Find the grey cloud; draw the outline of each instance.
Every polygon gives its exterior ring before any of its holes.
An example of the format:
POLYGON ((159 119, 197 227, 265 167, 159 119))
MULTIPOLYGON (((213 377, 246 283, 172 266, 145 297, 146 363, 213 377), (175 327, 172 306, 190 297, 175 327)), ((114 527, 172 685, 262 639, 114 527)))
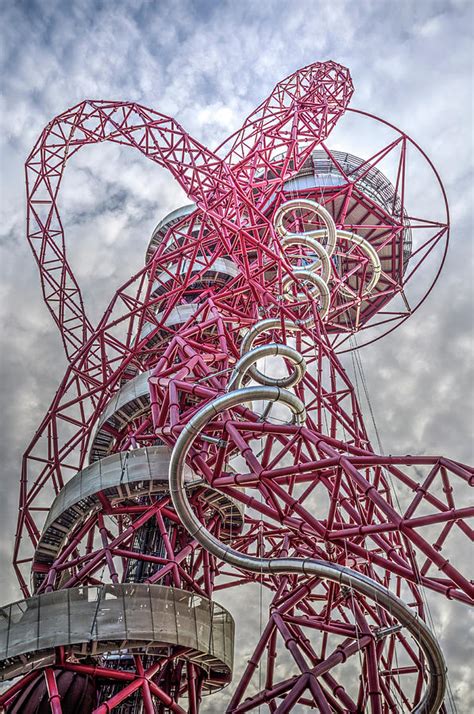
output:
MULTIPOLYGON (((215 146, 234 130, 280 78, 316 59, 332 58, 350 66, 356 88, 353 105, 377 113, 408 130, 432 157, 445 182, 453 214, 452 246, 441 280, 423 307, 396 332, 361 352, 370 395, 385 450, 392 452, 444 453, 460 460, 469 460, 473 420, 467 398, 472 388, 472 307, 473 303, 472 200, 472 110, 469 104, 469 83, 472 76, 472 5, 468 0, 411 2, 282 2, 124 2, 116 4, 88 1, 65 3, 51 1, 3 3, 1 144, 3 177, 0 216, 1 315, 2 443, 2 601, 14 600, 18 593, 9 563, 15 527, 20 459, 62 376, 64 365, 59 337, 41 301, 35 266, 24 239, 23 163, 42 127, 56 114, 86 97, 133 99, 172 115, 207 145, 215 146)), ((79 275, 93 316, 98 317, 114 290, 139 266, 152 228, 164 213, 187 201, 167 173, 123 150, 101 146, 82 152, 68 170, 61 200, 72 264, 79 275)), ((465 611, 454 604, 434 601, 433 612, 441 624, 443 644, 451 666, 451 681, 459 711, 469 712, 469 641, 464 624, 465 611)), ((246 620, 240 602, 233 602, 242 630, 238 653, 249 651, 259 611, 246 620)), ((203 710, 211 712, 220 705, 208 699, 203 710)))

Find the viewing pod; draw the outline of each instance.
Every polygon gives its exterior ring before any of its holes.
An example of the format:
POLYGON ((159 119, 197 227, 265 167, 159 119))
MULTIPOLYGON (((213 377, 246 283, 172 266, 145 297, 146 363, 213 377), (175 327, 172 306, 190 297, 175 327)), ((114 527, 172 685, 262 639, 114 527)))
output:
MULTIPOLYGON (((118 453, 94 462, 71 478, 57 495, 50 509, 34 554, 32 570, 32 581, 35 591, 39 588, 45 576, 73 533, 94 513, 101 510, 102 504, 100 498, 102 494, 113 504, 169 493, 168 473, 171 450, 164 446, 154 446, 118 453)), ((199 498, 221 518, 222 538, 227 539, 240 533, 243 526, 244 514, 244 506, 224 494, 198 482, 193 486, 192 475, 189 471, 186 476, 186 483, 191 493, 199 489, 199 498)))
MULTIPOLYGON (((344 329, 356 329, 365 323, 393 297, 394 285, 401 285, 412 253, 412 230, 406 211, 402 211, 401 199, 394 186, 378 167, 368 165, 363 159, 346 152, 317 149, 311 154, 297 174, 284 183, 284 193, 293 200, 309 198, 318 190, 318 202, 329 211, 331 215, 338 218, 338 246, 331 260, 335 271, 342 279, 338 288, 334 279, 330 283, 331 291, 336 288, 335 300, 332 300, 327 326, 329 331, 344 329)), ((305 218, 303 213, 300 217, 298 232, 324 233, 311 216, 305 218)), ((271 216, 274 211, 273 198, 263 207, 266 215, 271 216)), ((325 245, 325 238, 320 235, 319 240, 325 245)), ((272 172, 269 168, 267 178, 272 178, 272 172)))
POLYGON ((8 680, 55 663, 57 646, 64 648, 65 657, 77 660, 94 658, 119 650, 160 658, 168 656, 173 646, 187 648, 183 658, 199 666, 205 673, 203 688, 209 692, 222 688, 230 681, 233 667, 234 637, 234 622, 231 614, 220 605, 196 594, 175 588, 141 583, 113 584, 98 587, 80 587, 41 594, 9 605, 0 609, 0 682, 8 680))

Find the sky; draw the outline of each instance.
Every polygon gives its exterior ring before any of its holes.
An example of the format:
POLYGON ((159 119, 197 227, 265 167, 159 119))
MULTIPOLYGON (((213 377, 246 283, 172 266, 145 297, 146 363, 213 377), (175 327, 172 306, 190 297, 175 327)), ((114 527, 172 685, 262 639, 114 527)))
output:
MULTIPOLYGON (((372 405, 384 448, 389 453, 441 453, 464 462, 472 461, 473 307, 473 258, 472 239, 473 181, 472 106, 474 5, 471 0, 352 1, 336 0, 249 1, 101 2, 90 0, 25 2, 1 1, 0 63, 2 80, 0 145, 1 149, 0 287, 1 483, 0 601, 7 602, 19 597, 10 565, 15 528, 21 456, 55 393, 65 367, 59 336, 42 302, 36 267, 25 238, 24 162, 42 128, 52 117, 85 98, 137 101, 176 118, 194 136, 212 148, 240 126, 245 116, 270 92, 275 83, 298 68, 318 60, 334 59, 350 68, 356 91, 350 105, 382 116, 408 132, 431 156, 447 189, 452 219, 451 245, 444 271, 434 291, 419 311, 391 335, 360 351, 372 405)), ((60 202, 72 264, 83 289, 90 313, 97 318, 118 286, 142 265, 145 248, 154 226, 165 213, 188 201, 166 171, 118 147, 100 146, 86 150, 68 165, 60 202)), ((464 609, 450 603, 433 603, 436 625, 450 669, 450 680, 459 712, 474 711, 469 684, 469 637, 474 642, 474 627, 464 609)), ((251 634, 248 623, 238 643, 238 660, 249 655, 251 634)), ((202 711, 219 711, 209 698, 202 711)), ((237 626, 245 624, 237 611, 237 626)))

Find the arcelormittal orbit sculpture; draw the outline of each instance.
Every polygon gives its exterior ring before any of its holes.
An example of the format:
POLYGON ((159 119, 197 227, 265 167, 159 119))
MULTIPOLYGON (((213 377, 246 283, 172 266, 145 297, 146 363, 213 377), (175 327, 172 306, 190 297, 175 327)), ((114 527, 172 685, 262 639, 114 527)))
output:
POLYGON ((347 69, 333 62, 315 63, 284 79, 226 142, 213 152, 188 135, 174 119, 132 102, 83 101, 48 123, 27 161, 28 237, 40 270, 44 300, 61 331, 69 369, 23 460, 14 564, 24 599, 0 610, 1 680, 15 680, 0 696, 7 713, 198 712, 207 693, 212 711, 434 712, 445 707, 447 670, 433 631, 427 625, 427 592, 465 603, 472 603, 473 587, 462 572, 463 542, 472 540, 465 497, 474 470, 442 456, 383 456, 370 442, 358 401, 358 386, 366 387, 354 334, 371 329, 376 338, 405 320, 425 298, 443 263, 448 235, 447 208, 442 184, 431 162, 411 139, 388 123, 347 107, 354 89, 347 69), (144 267, 118 290, 97 326, 91 323, 69 262, 57 200, 66 162, 83 146, 106 140, 129 146, 170 171, 193 203, 168 215, 154 230, 144 267), (271 604, 250 660, 234 663, 234 620, 219 603, 218 591, 239 587, 249 612, 259 609, 245 594, 248 582, 270 591, 271 604), (341 128, 372 147, 363 159, 327 146, 341 128), (340 360, 341 351, 353 356, 357 381, 353 386, 340 360), (234 678, 232 694, 215 694, 234 678))

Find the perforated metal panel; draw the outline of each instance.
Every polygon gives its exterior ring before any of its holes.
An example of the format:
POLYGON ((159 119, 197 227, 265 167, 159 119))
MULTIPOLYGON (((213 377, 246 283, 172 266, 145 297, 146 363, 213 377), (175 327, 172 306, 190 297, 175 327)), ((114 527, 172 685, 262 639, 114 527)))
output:
MULTIPOLYGON (((33 563, 33 585, 36 590, 44 578, 44 573, 35 571, 35 565, 41 569, 52 564, 73 528, 84 522, 91 513, 101 508, 99 494, 104 493, 111 502, 147 495, 155 495, 168 490, 168 473, 170 450, 164 446, 143 448, 115 454, 95 462, 76 474, 65 485, 55 499, 48 514, 40 539, 36 547, 33 563)), ((223 530, 236 534, 240 532, 243 524, 243 506, 227 496, 206 486, 201 486, 201 497, 221 515, 223 530)))
POLYGON ((114 584, 101 587, 77 588, 48 593, 17 602, 0 610, 0 681, 5 680, 26 672, 52 660, 54 647, 64 646, 67 652, 78 657, 120 649, 139 650, 158 655, 163 647, 177 645, 189 648, 186 658, 198 663, 208 671, 209 680, 221 680, 231 673, 233 662, 234 632, 233 618, 222 606, 192 593, 159 585, 135 584, 114 584))

